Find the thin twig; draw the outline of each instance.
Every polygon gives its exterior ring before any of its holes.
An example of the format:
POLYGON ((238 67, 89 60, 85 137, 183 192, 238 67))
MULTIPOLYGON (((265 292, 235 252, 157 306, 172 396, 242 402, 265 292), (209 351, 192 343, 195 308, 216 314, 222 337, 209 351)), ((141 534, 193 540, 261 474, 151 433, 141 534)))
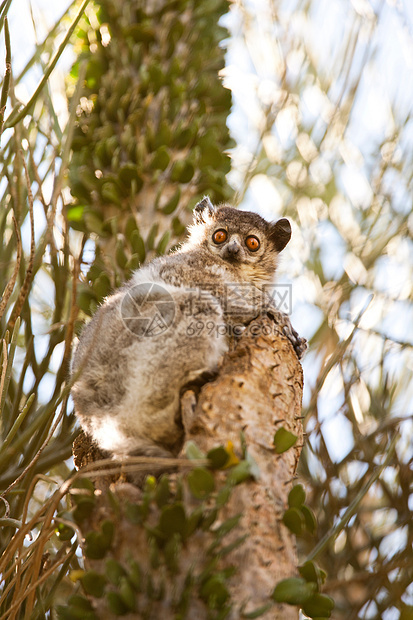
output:
POLYGON ((4 19, 5 40, 6 54, 6 66, 0 102, 0 136, 3 130, 4 120, 4 115, 6 108, 10 84, 11 72, 11 50, 10 37, 7 16, 4 19))
POLYGON ((5 128, 13 127, 28 114, 35 103, 39 95, 46 83, 50 75, 54 69, 60 57, 67 45, 74 31, 88 4, 89 0, 84 0, 76 16, 70 26, 63 41, 62 41, 51 62, 47 68, 40 82, 32 96, 28 102, 20 112, 13 110, 5 122, 5 128))
POLYGON ((7 347, 6 342, 3 338, 2 342, 3 344, 3 362, 0 381, 0 398, 2 394, 4 387, 6 373, 7 367, 7 347))
POLYGON ((8 487, 3 494, 5 495, 10 492, 13 487, 20 482, 20 481, 26 474, 34 465, 37 461, 51 439, 54 433, 64 414, 68 397, 68 393, 64 399, 62 405, 61 410, 47 437, 29 464, 22 472, 8 487))
POLYGON ((12 0, 3 0, 3 1, 0 6, 0 33, 2 29, 9 9, 11 4, 12 0))
POLYGON ((28 294, 33 277, 33 267, 34 263, 36 246, 35 245, 34 218, 33 202, 34 203, 30 179, 26 162, 21 151, 19 151, 19 155, 23 163, 25 174, 27 187, 30 218, 31 240, 29 263, 26 272, 25 278, 12 312, 9 322, 9 327, 11 331, 14 326, 16 319, 20 314, 24 303, 28 294))
POLYGON ((4 517, 9 517, 10 513, 10 505, 8 501, 2 496, 0 494, 0 500, 3 501, 3 502, 5 506, 5 512, 4 517))
MULTIPOLYGON (((31 597, 35 592, 39 585, 41 585, 62 563, 60 557, 59 560, 52 565, 49 569, 45 570, 39 578, 31 585, 26 589, 22 590, 20 598, 13 603, 9 608, 6 613, 1 616, 0 620, 5 620, 8 618, 10 619, 9 613, 19 608, 26 597, 29 596, 31 597)), ((65 560, 70 556, 71 558, 76 553, 73 549, 69 551, 65 560)), ((54 528, 52 528, 50 533, 54 533, 54 528)))
POLYGON ((85 235, 82 241, 81 249, 78 257, 74 262, 72 274, 72 286, 71 305, 69 319, 66 327, 65 344, 65 348, 61 367, 63 372, 67 372, 71 355, 74 329, 74 325, 78 315, 79 309, 76 301, 77 299, 77 288, 81 266, 83 258, 83 254, 84 248, 87 238, 85 235))
MULTIPOLYGON (((27 588, 21 588, 22 573, 26 570, 26 566, 27 562, 22 562, 24 549, 23 543, 24 539, 22 538, 20 547, 18 548, 16 560, 16 566, 13 595, 11 603, 11 608, 23 589, 24 592, 27 588)), ((39 480, 45 480, 45 476, 41 474, 37 474, 31 482, 28 489, 23 507, 22 518, 22 524, 25 524, 27 516, 29 503, 33 495, 34 489, 39 480)), ((55 483, 55 481, 49 478, 46 482, 50 483, 55 483)), ((34 561, 35 555, 34 552, 31 559, 34 561)), ((27 571, 26 574, 30 574, 27 571)))
POLYGON ((397 432, 394 436, 388 449, 386 458, 380 466, 376 468, 376 469, 358 493, 350 504, 342 517, 323 537, 307 557, 305 561, 313 561, 338 535, 348 523, 351 518, 358 508, 360 503, 366 495, 371 486, 375 483, 384 470, 389 464, 393 456, 397 441, 399 439, 399 435, 397 432))
POLYGON ((14 226, 14 231, 17 239, 16 260, 14 270, 12 275, 10 279, 5 288, 4 293, 0 301, 0 319, 1 319, 7 306, 7 304, 14 289, 18 274, 19 271, 22 253, 22 246, 20 234, 16 219, 13 215, 12 217, 14 226))
POLYGON ((70 160, 71 152, 71 147, 74 133, 75 123, 77 119, 76 112, 77 106, 83 91, 87 65, 85 61, 80 64, 77 85, 70 104, 69 113, 69 118, 65 130, 66 136, 61 155, 61 163, 59 172, 55 177, 51 200, 51 210, 47 219, 47 229, 45 239, 49 242, 52 233, 55 215, 56 214, 58 198, 61 192, 64 177, 70 160))

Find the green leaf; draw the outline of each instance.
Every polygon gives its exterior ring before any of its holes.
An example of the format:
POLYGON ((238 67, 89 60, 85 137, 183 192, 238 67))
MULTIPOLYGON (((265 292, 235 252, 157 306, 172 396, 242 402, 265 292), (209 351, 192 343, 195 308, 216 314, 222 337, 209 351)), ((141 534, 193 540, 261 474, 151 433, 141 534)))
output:
POLYGON ((138 230, 134 230, 131 235, 130 242, 134 253, 138 254, 140 262, 143 263, 145 259, 146 254, 145 245, 144 241, 140 234, 138 230))
POLYGON ((86 496, 79 496, 76 500, 76 506, 73 512, 73 517, 76 522, 80 522, 86 518, 90 516, 94 509, 96 501, 94 497, 86 496))
POLYGON ((216 506, 220 508, 221 507, 228 503, 232 490, 231 486, 225 486, 220 489, 217 494, 216 499, 216 506))
POLYGON ((141 262, 140 258, 138 254, 132 254, 132 255, 128 260, 125 267, 125 271, 134 271, 140 267, 141 262))
POLYGON ((84 312, 89 315, 91 314, 91 308, 93 304, 97 301, 95 293, 90 289, 86 289, 81 290, 78 296, 77 302, 80 309, 84 312))
POLYGON ((179 186, 173 195, 163 207, 162 212, 167 215, 171 214, 177 207, 179 203, 181 192, 179 186))
POLYGON ((97 617, 93 611, 87 611, 71 606, 63 607, 65 606, 57 606, 57 616, 58 620, 97 620, 97 617))
POLYGON ((121 577, 125 576, 126 572, 124 568, 118 561, 113 558, 107 558, 105 566, 105 573, 108 579, 113 585, 118 586, 120 582, 121 577))
POLYGON ((100 236, 107 236, 103 228, 103 221, 100 215, 93 210, 88 209, 84 211, 84 220, 87 230, 96 234, 100 236))
POLYGON ((178 503, 173 505, 163 507, 160 518, 159 527, 160 532, 168 539, 174 534, 177 533, 184 537, 186 530, 186 517, 184 508, 182 504, 178 503))
POLYGON ((155 500, 159 508, 161 508, 170 501, 171 494, 169 486, 169 478, 167 475, 163 475, 160 480, 155 491, 155 500))
POLYGON ((199 447, 196 444, 196 443, 191 440, 189 441, 188 441, 185 447, 185 453, 188 459, 191 460, 198 460, 202 459, 204 460, 207 458, 205 453, 201 451, 199 447))
POLYGON ((188 473, 188 484, 192 494, 198 499, 205 499, 214 491, 215 487, 215 481, 213 476, 210 472, 203 468, 197 468, 188 473))
POLYGON ((229 595, 228 590, 223 582, 223 578, 219 575, 213 575, 201 586, 200 594, 203 599, 207 601, 208 605, 211 609, 218 609, 222 607, 228 599, 229 595))
POLYGON ((162 146, 157 149, 154 155, 150 164, 150 168, 157 170, 165 171, 170 161, 170 156, 168 150, 166 146, 162 146))
POLYGON ((179 569, 179 560, 182 547, 181 538, 176 532, 167 542, 164 548, 164 553, 166 564, 169 570, 173 573, 177 573, 179 569))
POLYGON ((195 172, 194 166, 189 162, 185 160, 180 160, 175 162, 172 168, 171 173, 171 179, 173 182, 177 182, 185 184, 190 182, 195 172))
MULTIPOLYGON (((82 489, 87 490, 90 496, 94 496, 95 490, 94 484, 93 483, 90 479, 83 477, 79 478, 73 482, 72 487, 72 488, 77 489, 82 489)), ((76 498, 80 496, 75 494, 73 496, 76 502, 76 498)))
POLYGON ((128 219, 125 226, 125 236, 128 241, 131 241, 132 235, 135 231, 139 231, 137 223, 135 218, 132 214, 128 219))
POLYGON ((301 606, 313 596, 316 591, 316 585, 310 582, 310 583, 299 577, 292 577, 280 581, 276 586, 271 596, 277 602, 282 603, 286 603, 293 605, 301 606))
POLYGON ((235 549, 241 546, 245 541, 248 538, 249 534, 246 534, 239 537, 232 542, 225 546, 220 548, 219 553, 220 557, 224 557, 230 553, 235 549))
POLYGON ((135 560, 131 559, 129 562, 129 568, 130 566, 128 577, 132 585, 137 592, 141 592, 142 582, 142 570, 139 565, 135 560))
POLYGON ((124 251, 124 243, 119 239, 116 244, 116 261, 118 265, 123 270, 126 266, 128 259, 124 251))
POLYGON ((318 589, 325 582, 326 576, 326 572, 323 570, 316 564, 312 561, 307 561, 302 565, 298 567, 299 572, 301 576, 309 582, 316 582, 318 589))
POLYGON ((75 206, 70 206, 67 210, 67 217, 70 224, 83 220, 84 214, 85 206, 81 205, 77 205, 75 206))
POLYGON ((108 203, 113 203, 117 205, 121 205, 121 200, 119 190, 116 184, 110 181, 104 182, 100 189, 100 193, 104 201, 108 203))
POLYGON ((172 220, 172 225, 173 231, 175 236, 179 237, 180 236, 185 232, 186 228, 182 223, 179 217, 174 217, 172 220))
POLYGON ((204 514, 201 524, 202 529, 205 531, 209 529, 215 521, 217 518, 218 514, 218 510, 215 508, 204 514))
POLYGON ((324 594, 316 593, 303 604, 302 608, 305 614, 312 618, 319 617, 325 618, 329 618, 333 609, 335 605, 334 600, 330 597, 324 594))
POLYGON ((126 577, 121 577, 120 582, 119 588, 119 592, 121 599, 129 610, 132 611, 135 609, 135 593, 131 585, 126 577))
POLYGON ((93 570, 87 571, 80 580, 85 591, 89 595, 97 598, 101 598, 104 594, 106 582, 106 578, 104 576, 93 570))
POLYGON ((313 535, 317 528, 317 521, 315 516, 312 510, 306 505, 302 505, 300 509, 304 517, 305 522, 305 526, 309 533, 313 535))
POLYGON ((151 228, 148 234, 146 241, 146 245, 149 250, 153 250, 154 249, 155 239, 158 232, 159 227, 158 223, 155 223, 151 228))
MULTIPOLYGON (((56 531, 55 529, 56 534, 61 541, 69 541, 75 534, 75 530, 67 524, 59 522, 60 523, 56 523, 56 531)), ((72 519, 72 515, 70 513, 66 517, 66 513, 58 513, 60 518, 72 519)))
POLYGON ((102 541, 107 547, 108 549, 111 545, 113 540, 115 529, 114 524, 113 522, 109 520, 104 520, 101 526, 102 536, 102 541))
POLYGON ((291 490, 288 496, 288 504, 290 508, 300 508, 305 501, 306 495, 304 488, 301 484, 296 484, 291 490))
POLYGON ((69 598, 67 606, 57 606, 57 617, 61 620, 97 620, 97 617, 94 612, 91 604, 85 597, 78 595, 74 595, 69 598))
POLYGON ((141 505, 127 502, 125 508, 125 516, 130 522, 134 524, 138 524, 142 523, 144 515, 143 514, 143 510, 141 505))
POLYGON ((247 460, 243 460, 238 464, 231 469, 227 479, 228 484, 235 486, 243 482, 251 477, 251 471, 250 464, 247 460))
POLYGON ((148 475, 145 480, 144 493, 148 494, 152 494, 155 492, 156 488, 156 478, 152 475, 148 475))
POLYGON ((110 279, 107 273, 103 272, 93 283, 93 289, 96 294, 98 299, 102 299, 110 293, 111 289, 111 284, 110 279))
POLYGON ((94 560, 102 559, 105 555, 107 550, 101 543, 101 538, 99 532, 89 532, 86 536, 85 555, 90 559, 96 559, 94 560))
POLYGON ((137 183, 139 188, 138 191, 142 188, 143 182, 139 174, 138 173, 136 164, 128 163, 121 166, 119 170, 119 179, 125 186, 129 188, 134 180, 137 183))
POLYGON ((111 521, 107 520, 101 524, 101 531, 95 531, 89 532, 86 536, 86 540, 85 553, 88 558, 93 559, 102 559, 106 554, 112 543, 114 534, 114 525, 111 521))
POLYGON ((272 608, 273 604, 269 604, 265 605, 250 612, 242 612, 241 614, 241 618, 244 619, 252 620, 260 617, 263 615, 272 608))
POLYGON ((179 149, 183 149, 193 140, 195 132, 192 127, 187 127, 175 135, 174 135, 173 139, 175 147, 179 149))
POLYGON ((222 157, 222 153, 216 144, 212 144, 201 149, 201 155, 199 163, 200 168, 202 169, 210 166, 216 169, 221 168, 222 157))
POLYGON ((256 461, 252 455, 250 451, 246 451, 245 459, 248 463, 249 467, 250 476, 254 478, 254 480, 258 480, 259 479, 261 474, 260 470, 256 461))
POLYGON ((207 455, 206 455, 209 461, 209 466, 213 469, 220 469, 224 467, 229 460, 230 456, 223 446, 218 447, 208 451, 207 455))
POLYGON ((187 526, 186 533, 185 537, 187 538, 192 535, 195 530, 200 526, 203 519, 204 512, 202 507, 197 507, 191 514, 187 519, 187 526))
POLYGON ((284 524, 297 536, 301 535, 303 528, 305 524, 304 518, 302 513, 300 509, 294 508, 289 508, 284 514, 282 519, 284 524))
POLYGON ((168 229, 162 236, 157 245, 156 250, 157 254, 162 256, 165 252, 171 236, 171 233, 168 229))
POLYGON ((73 606, 83 610, 86 611, 91 611, 94 609, 93 608, 89 600, 84 597, 80 595, 74 595, 69 598, 68 603, 73 606))
POLYGON ((239 523, 242 516, 243 515, 239 514, 225 520, 215 531, 216 537, 221 539, 234 529, 239 523))
POLYGON ((109 609, 115 616, 120 616, 125 615, 130 611, 128 607, 122 599, 119 593, 111 591, 106 593, 106 596, 109 609))
POLYGON ((277 430, 274 436, 273 445, 274 443, 276 453, 280 454, 286 451, 291 448, 295 444, 297 440, 297 436, 287 430, 283 426, 277 430))

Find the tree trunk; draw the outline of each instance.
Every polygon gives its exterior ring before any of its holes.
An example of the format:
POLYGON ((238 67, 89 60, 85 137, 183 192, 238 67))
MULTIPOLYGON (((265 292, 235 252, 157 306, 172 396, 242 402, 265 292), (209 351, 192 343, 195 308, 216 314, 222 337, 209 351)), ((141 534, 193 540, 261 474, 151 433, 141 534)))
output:
MULTIPOLYGON (((193 392, 186 392, 182 400, 182 415, 187 440, 193 440, 203 452, 231 442, 235 453, 241 456, 243 443, 258 468, 260 474, 235 486, 211 528, 200 528, 179 547, 179 563, 175 571, 160 568, 148 543, 148 530, 159 528, 159 506, 152 506, 146 528, 133 526, 125 516, 124 507, 142 501, 142 491, 129 484, 114 483, 112 490, 121 508, 116 511, 105 493, 100 496, 99 507, 85 528, 97 528, 105 518, 115 521, 115 536, 111 554, 123 567, 130 554, 139 565, 142 575, 150 575, 151 587, 141 587, 126 618, 186 618, 199 620, 224 617, 236 620, 243 614, 270 605, 260 618, 286 620, 298 618, 298 608, 272 603, 270 596, 277 582, 296 573, 295 538, 282 522, 302 445, 301 405, 303 382, 302 368, 292 347, 277 325, 267 318, 261 318, 253 322, 225 357, 216 380, 204 385, 196 400, 193 392), (214 537, 220 526, 240 513, 242 518, 225 538, 226 553, 220 551, 217 557, 212 581, 206 587, 201 574, 205 570, 205 559, 217 543, 214 537), (274 434, 282 426, 299 437, 296 446, 277 456, 273 444, 274 434), (213 582, 229 575, 234 565, 237 571, 225 581, 227 596, 223 594, 224 603, 219 607, 219 600, 208 598, 208 590, 213 582), (228 608, 228 615, 218 615, 224 608, 228 608), (185 594, 189 597, 185 605, 181 604, 185 594), (192 580, 192 587, 188 586, 188 574, 192 580), (242 544, 235 543, 245 536, 242 544)), ((181 500, 187 516, 194 514, 200 502, 186 490, 181 500)), ((104 598, 93 600, 99 618, 109 617, 104 598)), ((103 573, 105 560, 88 560, 87 564, 95 571, 103 573)), ((228 470, 220 470, 215 475, 217 487, 228 475, 228 470)))
POLYGON ((87 275, 88 285, 80 284, 78 304, 89 316, 112 289, 121 285, 140 264, 183 240, 194 206, 207 192, 214 204, 228 201, 232 193, 225 176, 231 168, 228 150, 232 145, 226 121, 231 109, 231 93, 224 85, 219 74, 225 64, 225 51, 221 43, 229 34, 218 22, 229 7, 227 0, 217 2, 112 0, 99 0, 88 7, 88 15, 78 36, 78 48, 81 54, 74 67, 75 74, 86 60, 86 78, 72 145, 73 150, 69 178, 70 191, 75 201, 68 209, 68 221, 74 229, 95 235, 96 257, 87 275))
MULTIPOLYGON (((302 445, 301 407, 303 383, 302 368, 289 342, 268 318, 253 323, 257 333, 268 333, 259 337, 247 333, 226 357, 217 380, 204 386, 192 418, 187 427, 187 439, 193 439, 202 450, 206 451, 217 445, 232 441, 235 447, 239 444, 240 433, 243 432, 248 450, 258 466, 260 475, 258 480, 237 486, 229 502, 224 508, 223 518, 242 512, 240 529, 249 536, 242 546, 231 554, 229 561, 237 566, 237 574, 231 587, 231 594, 234 601, 248 600, 247 611, 264 605, 277 582, 295 573, 297 564, 295 538, 281 521, 287 506, 287 498, 296 469, 302 445), (274 454, 273 437, 280 424, 298 436, 298 446, 280 455, 274 454)), ((298 617, 297 608, 280 607, 276 615, 273 608, 264 617, 286 620, 298 617)), ((240 618, 236 609, 230 618, 240 618)))

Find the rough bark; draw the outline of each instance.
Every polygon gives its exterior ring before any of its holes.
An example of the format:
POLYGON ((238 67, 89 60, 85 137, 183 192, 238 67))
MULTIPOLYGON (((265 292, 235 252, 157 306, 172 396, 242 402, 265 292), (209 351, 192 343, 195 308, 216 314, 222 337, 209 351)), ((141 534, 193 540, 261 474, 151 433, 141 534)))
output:
MULTIPOLYGON (((259 467, 259 477, 242 483, 233 489, 230 499, 220 514, 220 522, 241 513, 243 518, 226 540, 226 545, 244 534, 248 535, 244 543, 220 560, 220 571, 235 565, 237 572, 229 581, 232 607, 228 617, 233 620, 240 618, 242 612, 250 612, 270 602, 270 595, 277 582, 296 573, 297 561, 295 547, 295 538, 282 522, 302 445, 301 405, 303 382, 302 368, 290 343, 273 322, 266 317, 253 322, 224 359, 217 378, 203 386, 197 398, 193 393, 186 393, 183 398, 183 421, 187 440, 193 440, 205 452, 217 446, 232 442, 235 452, 240 453, 240 437, 243 432, 248 452, 259 467), (273 443, 274 433, 281 425, 299 437, 293 448, 279 455, 275 454, 273 443)), ((184 543, 180 556, 180 572, 176 574, 165 573, 165 594, 162 600, 150 602, 150 615, 130 614, 125 618, 176 618, 171 601, 181 588, 188 572, 206 552, 213 540, 209 531, 198 531, 184 543)), ((131 526, 130 522, 118 515, 116 525, 116 537, 112 553, 121 563, 132 552, 144 572, 151 572, 151 562, 147 552, 146 533, 144 529, 131 526)), ((139 500, 142 491, 131 485, 118 482, 111 486, 121 505, 139 500)), ((270 607, 260 618, 286 620, 298 618, 298 608, 284 605, 270 607)), ((186 618, 201 620, 209 618, 207 607, 193 590, 186 618)), ((100 505, 88 527, 96 527, 96 523, 114 515, 104 493, 100 498, 100 505)), ((191 512, 197 502, 189 494, 183 499, 186 512, 191 512)), ((103 601, 94 601, 99 617, 106 617, 103 601)), ((99 570, 99 560, 89 563, 94 570, 99 570)), ((158 522, 156 510, 151 516, 154 524, 158 522)), ((225 476, 225 472, 217 472, 218 479, 225 476)))
MULTIPOLYGON (((230 593, 236 601, 249 600, 246 611, 264 605, 277 582, 295 573, 297 562, 294 537, 281 520, 287 505, 287 498, 296 469, 302 444, 301 406, 303 382, 302 368, 289 342, 268 318, 252 324, 258 333, 269 332, 266 336, 245 335, 234 349, 227 355, 218 378, 215 382, 206 385, 202 391, 193 415, 186 425, 187 439, 192 439, 205 451, 218 444, 224 444, 230 439, 235 445, 239 444, 240 431, 244 433, 246 444, 260 471, 259 480, 237 486, 229 502, 224 509, 226 515, 243 513, 240 529, 249 534, 245 544, 231 555, 231 561, 239 568, 230 593), (296 447, 280 455, 274 454, 273 437, 280 424, 298 436, 296 447)), ((272 610, 262 617, 286 619, 298 617, 297 609, 280 606, 278 615, 272 610)), ((231 617, 238 618, 236 611, 231 617)))

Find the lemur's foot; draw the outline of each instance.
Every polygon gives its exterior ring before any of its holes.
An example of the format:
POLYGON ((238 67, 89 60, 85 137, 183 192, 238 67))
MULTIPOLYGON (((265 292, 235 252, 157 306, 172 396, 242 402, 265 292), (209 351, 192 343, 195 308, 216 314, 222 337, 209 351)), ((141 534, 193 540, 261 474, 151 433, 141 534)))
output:
POLYGON ((290 341, 299 359, 301 359, 306 351, 308 346, 307 341, 305 338, 300 337, 296 331, 292 326, 290 320, 288 316, 282 312, 274 308, 272 308, 267 311, 267 315, 275 321, 282 328, 283 332, 287 337, 290 341))

